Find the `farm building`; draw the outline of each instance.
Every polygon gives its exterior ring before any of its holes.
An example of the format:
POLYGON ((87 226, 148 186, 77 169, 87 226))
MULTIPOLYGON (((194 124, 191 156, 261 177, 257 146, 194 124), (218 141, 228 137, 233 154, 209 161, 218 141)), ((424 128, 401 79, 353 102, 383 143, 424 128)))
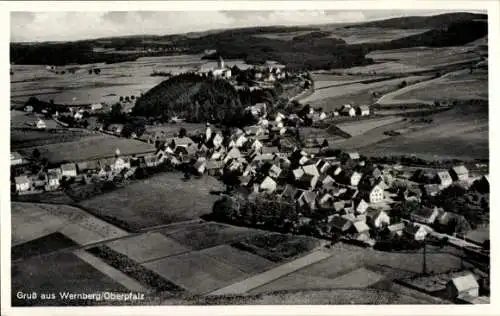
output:
POLYGON ((364 199, 358 198, 354 200, 354 210, 356 213, 357 214, 365 214, 367 210, 369 205, 368 204, 364 199))
POLYGON ((308 209, 313 210, 316 208, 316 201, 317 193, 309 190, 298 190, 295 196, 295 200, 296 200, 299 206, 299 207, 308 209))
POLYGON ((51 173, 48 173, 48 185, 47 187, 52 190, 56 189, 60 186, 59 175, 53 172, 49 172, 51 173))
POLYGON ((446 289, 447 295, 450 299, 454 299, 461 296, 466 295, 474 296, 475 297, 479 296, 479 285, 474 275, 469 273, 469 274, 451 279, 446 285, 446 289))
POLYGON ((408 225, 404 228, 403 233, 413 239, 418 240, 416 241, 421 241, 425 239, 429 232, 428 231, 424 226, 418 225, 408 225))
POLYGON ((452 179, 448 171, 441 171, 436 173, 436 179, 440 186, 440 188, 445 188, 451 185, 452 183, 452 179))
POLYGON ((453 181, 467 181, 469 178, 469 172, 467 168, 463 165, 459 165, 461 166, 456 166, 451 168, 449 171, 449 173, 453 181))
POLYGON ((343 233, 349 230, 353 224, 350 220, 343 218, 339 216, 334 216, 330 222, 331 231, 337 233, 343 233))
POLYGON ((260 191, 265 191, 263 192, 271 193, 275 191, 277 186, 277 182, 270 177, 268 176, 260 183, 259 187, 260 191))
POLYGON ((222 162, 221 161, 209 160, 208 159, 206 166, 206 170, 208 174, 213 176, 221 174, 224 166, 222 162))
POLYGON ((17 152, 11 152, 10 157, 11 162, 11 166, 21 165, 25 163, 25 161, 22 155, 17 152))
POLYGON ((71 177, 75 177, 77 176, 77 172, 76 165, 73 163, 69 163, 61 165, 62 176, 71 177))
POLYGON ((367 223, 376 228, 380 228, 384 226, 388 226, 390 223, 390 218, 386 212, 382 210, 370 209, 366 212, 367 223))
POLYGON ((368 116, 370 113, 370 109, 368 105, 361 105, 356 108, 357 115, 364 116, 368 116))
POLYGON ((38 119, 34 124, 34 126, 38 129, 43 129, 47 128, 45 121, 44 121, 40 119, 38 119))
POLYGON ((15 184, 17 193, 18 192, 25 192, 31 189, 31 182, 29 178, 28 177, 23 175, 23 176, 14 177, 16 178, 14 180, 15 184))
POLYGON ((426 224, 433 224, 438 216, 440 212, 440 210, 436 207, 432 208, 426 207, 424 206, 410 214, 410 217, 412 221, 418 222, 426 224))
POLYGON ((405 227, 404 223, 400 222, 400 223, 393 224, 386 227, 386 231, 389 235, 393 237, 397 236, 401 236, 403 235, 403 231, 405 227))

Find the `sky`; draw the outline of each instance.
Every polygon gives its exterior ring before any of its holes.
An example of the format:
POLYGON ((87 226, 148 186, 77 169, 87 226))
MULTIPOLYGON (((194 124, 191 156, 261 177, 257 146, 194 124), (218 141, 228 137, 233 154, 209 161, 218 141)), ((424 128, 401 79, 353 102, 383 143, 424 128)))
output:
POLYGON ((363 10, 342 11, 338 10, 317 10, 297 11, 161 11, 115 11, 101 12, 97 11, 79 12, 54 11, 48 12, 11 12, 11 41, 16 42, 51 41, 69 41, 104 37, 149 34, 147 35, 163 35, 202 31, 213 29, 277 25, 300 25, 360 22, 395 17, 413 15, 432 15, 447 12, 442 10, 363 10))

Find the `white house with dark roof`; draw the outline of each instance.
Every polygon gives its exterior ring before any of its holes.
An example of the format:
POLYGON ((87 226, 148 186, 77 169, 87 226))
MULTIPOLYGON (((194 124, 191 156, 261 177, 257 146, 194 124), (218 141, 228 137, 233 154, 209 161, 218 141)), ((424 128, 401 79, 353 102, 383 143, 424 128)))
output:
POLYGON ((270 167, 269 172, 269 176, 271 176, 273 178, 278 178, 280 176, 281 172, 282 171, 280 167, 274 164, 270 167))
POLYGON ((388 214, 384 211, 383 210, 371 209, 370 207, 366 213, 367 223, 376 228, 380 228, 384 226, 389 226, 390 224, 390 218, 388 214))
POLYGON ((30 190, 31 188, 31 180, 26 176, 25 175, 21 176, 15 177, 14 181, 15 183, 17 193, 18 192, 25 192, 30 190))
POLYGON ((259 191, 268 192, 266 193, 271 193, 275 191, 277 187, 277 184, 275 180, 268 176, 262 180, 262 181, 259 186, 259 191))
POLYGON ((25 161, 21 154, 20 154, 17 152, 11 152, 10 157, 11 162, 11 166, 21 165, 25 163, 25 161))
POLYGON ((452 179, 448 171, 438 171, 436 175, 436 180, 437 180, 439 184, 441 189, 445 188, 451 185, 453 180, 452 179))
POLYGON ((418 241, 420 241, 425 240, 430 231, 424 226, 420 225, 408 225, 403 229, 403 234, 404 234, 418 241))
POLYGON ((370 113, 370 109, 368 105, 361 105, 357 107, 357 109, 358 115, 363 116, 368 116, 370 113))

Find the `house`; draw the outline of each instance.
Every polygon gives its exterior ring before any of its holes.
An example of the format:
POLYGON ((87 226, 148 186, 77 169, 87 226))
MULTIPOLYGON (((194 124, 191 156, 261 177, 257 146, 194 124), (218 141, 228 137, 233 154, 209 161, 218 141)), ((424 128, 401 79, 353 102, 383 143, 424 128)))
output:
POLYGON ((439 185, 435 184, 425 184, 427 185, 423 185, 419 188, 421 188, 422 196, 431 197, 435 196, 440 192, 439 185))
POLYGON ((365 200, 360 198, 356 198, 354 201, 354 212, 357 214, 365 214, 367 210, 369 205, 368 204, 365 200))
POLYGON ((193 165, 194 170, 199 174, 203 174, 205 172, 207 163, 206 158, 202 157, 201 157, 197 159, 197 160, 193 165))
POLYGON ((221 161, 212 160, 208 160, 206 164, 205 169, 209 175, 213 176, 217 175, 221 175, 224 165, 221 161))
POLYGON ((446 285, 446 291, 448 299, 454 299, 458 298, 462 296, 469 295, 475 297, 479 297, 479 285, 476 279, 473 274, 470 273, 463 276, 456 277, 450 280, 446 285))
POLYGON ((453 181, 467 181, 469 178, 469 172, 467 168, 463 165, 459 165, 461 166, 456 166, 452 167, 449 171, 449 173, 453 181))
POLYGON ((279 151, 278 147, 274 146, 271 147, 267 146, 263 146, 262 149, 262 154, 274 154, 279 153, 279 151))
POLYGON ((331 168, 331 164, 325 160, 321 159, 317 161, 316 165, 317 171, 318 169, 319 173, 325 173, 331 168))
POLYGON ((271 193, 275 191, 277 187, 277 184, 275 180, 268 176, 264 178, 264 180, 260 183, 259 188, 259 190, 262 191, 269 193, 271 193))
POLYGON ((260 141, 256 139, 256 140, 253 141, 251 145, 251 149, 255 151, 260 151, 263 147, 262 141, 261 143, 260 141))
POLYGON ((297 185, 305 189, 314 189, 316 186, 317 182, 319 178, 320 177, 309 174, 303 173, 299 180, 298 181, 297 185))
POLYGON ((214 148, 219 148, 222 144, 224 139, 222 135, 219 133, 217 133, 212 137, 211 142, 214 148))
POLYGON ((370 228, 369 227, 365 222, 360 220, 357 220, 353 222, 352 226, 354 235, 353 237, 360 241, 367 241, 370 237, 369 232, 370 228))
POLYGON ((50 168, 52 169, 48 169, 47 172, 48 174, 53 173, 57 175, 60 180, 62 177, 62 170, 59 168, 50 168))
POLYGON ((292 200, 296 196, 298 189, 293 186, 289 184, 286 184, 285 186, 280 189, 276 192, 278 197, 280 198, 292 200))
POLYGON ((365 191, 364 192, 367 197, 368 202, 371 203, 378 203, 384 200, 384 190, 378 185, 374 185, 373 187, 369 188, 365 191))
POLYGON ((356 116, 356 112, 354 108, 350 107, 344 107, 339 113, 344 116, 347 116, 352 117, 356 116))
POLYGON ((357 114, 361 116, 368 116, 370 114, 370 110, 368 105, 360 105, 362 106, 358 106, 356 110, 357 110, 357 114))
POLYGON ((124 125, 122 124, 112 124, 108 126, 108 131, 109 131, 115 134, 120 135, 121 135, 122 131, 123 131, 124 125))
POLYGON ((231 159, 241 158, 242 157, 241 153, 237 148, 233 147, 234 148, 231 148, 224 158, 224 163, 225 163, 231 159))
POLYGON ((373 209, 369 209, 366 213, 366 215, 367 223, 374 227, 378 229, 383 227, 386 226, 390 225, 390 218, 386 212, 382 210, 373 209))
MULTIPOLYGON (((94 160, 89 160, 91 161, 86 161, 77 163, 77 171, 80 173, 84 173, 88 171, 94 171, 99 169, 99 166, 98 161, 94 160)), ((60 168, 59 170, 59 174, 61 174, 60 168)), ((49 168, 48 172, 52 171, 49 168)))
POLYGON ((21 165, 25 163, 24 158, 17 152, 11 152, 10 157, 11 162, 11 166, 21 165))
POLYGON ((305 174, 306 174, 318 177, 320 176, 320 172, 319 174, 318 170, 314 164, 309 164, 311 165, 304 165, 302 168, 305 174))
POLYGON ((352 170, 347 170, 349 171, 344 171, 340 178, 341 182, 348 185, 353 186, 358 186, 362 176, 362 174, 352 170))
POLYGON ((345 233, 351 228, 353 224, 350 220, 343 218, 340 216, 334 216, 329 223, 330 229, 331 232, 334 233, 341 234, 345 233))
POLYGON ((103 109, 103 107, 102 103, 94 103, 96 104, 92 104, 90 108, 92 110, 90 111, 95 111, 103 109))
POLYGON ((271 176, 273 178, 278 178, 280 176, 281 172, 281 168, 274 164, 270 167, 269 172, 269 176, 271 176))
POLYGON ((358 152, 351 152, 347 153, 347 154, 350 160, 359 160, 360 158, 360 156, 358 152))
POLYGON ((46 124, 43 120, 39 119, 37 119, 39 120, 34 123, 36 124, 34 124, 37 129, 43 129, 47 128, 46 124))
POLYGON ((342 170, 341 166, 339 165, 335 166, 334 166, 331 168, 329 170, 330 175, 333 175, 335 178, 335 176, 339 176, 341 174, 342 170))
POLYGON ((17 193, 18 192, 25 192, 30 190, 31 188, 31 180, 26 176, 25 175, 21 176, 15 177, 14 181, 15 183, 17 193))
POLYGON ((275 121, 278 122, 284 121, 282 120, 286 118, 286 116, 285 115, 279 112, 278 112, 275 117, 275 121))
POLYGON ((403 235, 403 231, 405 227, 404 223, 403 222, 399 222, 401 223, 398 223, 387 226, 385 230, 390 237, 402 236, 403 235))
POLYGON ((76 165, 73 163, 69 163, 61 165, 62 176, 71 177, 75 177, 77 176, 77 172, 76 165))
POLYGON ((238 135, 239 134, 235 134, 231 139, 229 144, 228 147, 233 148, 241 148, 248 140, 249 139, 242 134, 238 135))
POLYGON ((424 226, 420 225, 408 225, 403 229, 403 234, 404 234, 415 240, 420 241, 424 240, 428 234, 429 232, 424 226))
POLYGON ((335 201, 333 204, 333 210, 337 213, 338 213, 344 210, 345 205, 345 201, 341 200, 342 201, 335 201))
POLYGON ((28 105, 24 107, 24 111, 27 112, 33 112, 34 108, 32 107, 34 106, 28 105))
POLYGON ((304 171, 303 169, 299 167, 299 168, 293 170, 292 172, 293 176, 296 181, 299 181, 302 176, 304 175, 304 171))
POLYGON ((448 171, 441 171, 436 173, 436 180, 440 186, 441 189, 445 188, 451 185, 453 180, 452 179, 448 171))
POLYGON ((149 154, 149 155, 144 156, 144 160, 146 167, 154 167, 158 166, 159 162, 159 161, 156 155, 149 154))
POLYGON ((60 185, 60 179, 58 174, 54 172, 49 172, 48 175, 48 187, 51 189, 57 189, 60 185))
POLYGON ((117 157, 113 163, 111 167, 112 167, 113 171, 118 172, 122 171, 124 169, 129 169, 130 167, 130 158, 126 157, 117 157))
POLYGON ((173 137, 175 138, 168 139, 167 142, 169 144, 173 143, 176 145, 172 148, 175 149, 178 147, 186 147, 186 148, 195 144, 193 140, 189 137, 173 137))
POLYGON ((245 129, 245 134, 249 136, 256 136, 260 135, 265 134, 265 129, 261 127, 263 126, 253 125, 255 126, 250 126, 245 129))
POLYGON ((433 224, 435 221, 440 212, 438 208, 437 207, 431 208, 424 206, 410 214, 410 218, 412 221, 427 224, 433 224))
POLYGON ((334 197, 329 193, 325 193, 321 195, 317 201, 318 206, 322 208, 331 208, 333 205, 334 201, 334 197))
POLYGON ((299 207, 304 208, 304 207, 309 209, 312 210, 316 209, 316 201, 317 193, 309 190, 298 190, 294 198, 295 198, 296 202, 298 203, 299 207))
POLYGON ((323 188, 325 188, 335 183, 334 179, 329 175, 321 175, 319 179, 319 181, 321 184, 323 188))

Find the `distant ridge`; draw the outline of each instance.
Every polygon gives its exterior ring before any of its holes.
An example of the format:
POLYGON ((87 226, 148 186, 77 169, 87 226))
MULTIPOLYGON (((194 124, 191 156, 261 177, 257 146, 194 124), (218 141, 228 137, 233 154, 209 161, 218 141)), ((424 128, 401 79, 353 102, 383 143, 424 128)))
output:
POLYGON ((457 12, 455 13, 448 13, 431 16, 412 16, 394 18, 355 24, 344 27, 346 28, 375 27, 382 28, 405 29, 440 29, 448 27, 451 24, 459 22, 475 20, 487 20, 487 14, 481 14, 462 12, 457 12))

